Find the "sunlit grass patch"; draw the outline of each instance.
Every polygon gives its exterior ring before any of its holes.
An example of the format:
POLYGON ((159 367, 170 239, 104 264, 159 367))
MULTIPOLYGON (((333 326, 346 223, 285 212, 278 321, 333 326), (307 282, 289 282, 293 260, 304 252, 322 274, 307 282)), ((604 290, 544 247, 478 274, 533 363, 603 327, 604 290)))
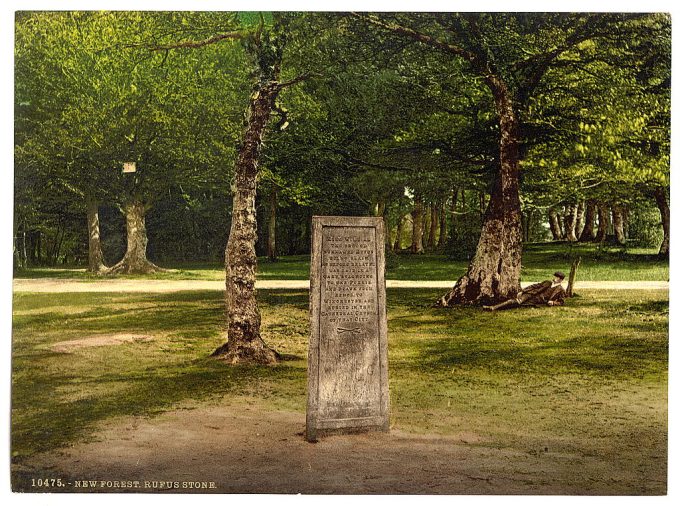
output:
MULTIPOLYGON (((487 314, 476 307, 431 308, 440 290, 390 289, 387 293, 392 427, 408 432, 452 435, 463 434, 474 444, 534 451, 540 447, 637 459, 665 454, 667 401, 668 319, 668 295, 666 291, 583 290, 562 308, 528 308, 487 314), (628 441, 642 441, 629 449, 628 441)), ((257 292, 262 313, 262 334, 265 341, 284 355, 284 361, 275 367, 229 366, 208 356, 225 339, 224 302, 220 292, 182 292, 167 294, 16 294, 13 343, 12 412, 12 450, 15 460, 95 436, 98 423, 130 415, 147 417, 170 409, 205 402, 236 403, 249 398, 270 409, 305 411, 307 345, 309 330, 307 291, 263 290, 257 292), (79 348, 60 354, 51 348, 57 342, 118 333, 152 335, 152 340, 79 348)))
MULTIPOLYGON (((612 247, 601 248, 594 244, 544 243, 529 244, 524 246, 522 277, 524 281, 538 281, 549 278, 555 270, 569 271, 572 261, 580 256, 582 261, 578 274, 578 281, 661 281, 669 279, 668 261, 657 258, 652 249, 612 247)), ((454 281, 466 272, 469 260, 453 260, 444 254, 427 253, 422 255, 399 254, 387 267, 386 278, 395 280, 454 281)), ((118 275, 117 278, 134 279, 198 280, 224 280, 225 274, 223 265, 219 263, 194 263, 162 265, 169 271, 145 275, 118 275)), ((257 277, 261 280, 296 280, 309 279, 309 255, 282 256, 274 263, 263 257, 259 258, 257 277)), ((46 278, 77 279, 85 281, 94 281, 108 278, 86 272, 84 269, 42 268, 31 268, 15 272, 15 276, 21 278, 46 278)))

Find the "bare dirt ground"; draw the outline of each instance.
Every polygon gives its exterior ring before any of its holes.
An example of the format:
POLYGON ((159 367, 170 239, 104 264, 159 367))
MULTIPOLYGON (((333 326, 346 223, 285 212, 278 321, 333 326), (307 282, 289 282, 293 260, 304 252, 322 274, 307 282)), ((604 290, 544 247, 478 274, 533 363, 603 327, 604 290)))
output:
MULTIPOLYGON (((49 292, 54 293, 77 292, 134 292, 161 293, 192 290, 225 290, 224 281, 196 280, 156 280, 134 279, 111 279, 99 281, 86 281, 63 279, 39 278, 37 279, 14 279, 13 284, 14 291, 21 292, 49 292)), ((617 290, 636 289, 668 289, 669 285, 668 281, 584 281, 577 284, 578 289, 613 289, 617 290)), ((453 286, 453 281, 418 281, 386 280, 386 288, 438 288, 445 289, 453 286)), ((309 289, 309 280, 258 280, 255 288, 262 289, 309 289)), ((528 286, 534 282, 523 282, 522 286, 528 286)))
POLYGON ((154 336, 134 334, 111 334, 97 335, 75 340, 61 341, 51 346, 50 349, 58 353, 68 353, 78 349, 92 347, 118 345, 138 341, 148 341, 153 339, 154 336))
POLYGON ((305 422, 303 413, 263 410, 254 400, 235 403, 222 402, 174 410, 153 418, 128 417, 104 423, 95 441, 36 456, 14 469, 16 484, 30 492, 31 477, 62 478, 65 487, 49 491, 80 492, 174 492, 359 494, 664 494, 665 475, 657 481, 644 480, 630 463, 591 453, 529 452, 511 448, 492 447, 475 434, 463 433, 453 436, 408 434, 394 429, 389 433, 331 436, 314 443, 307 443, 302 436, 305 422), (197 490, 191 487, 215 487, 197 490), (84 489, 83 480, 90 482, 84 489))

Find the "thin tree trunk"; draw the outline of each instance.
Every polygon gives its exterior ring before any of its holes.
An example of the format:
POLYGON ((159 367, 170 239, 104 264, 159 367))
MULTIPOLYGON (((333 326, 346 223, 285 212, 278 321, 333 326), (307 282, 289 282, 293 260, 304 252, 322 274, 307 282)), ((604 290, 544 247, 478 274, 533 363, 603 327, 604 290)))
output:
POLYGON ((624 227, 624 220, 623 216, 624 214, 622 206, 618 204, 612 204, 612 219, 614 231, 615 239, 616 237, 617 244, 624 245, 626 242, 624 227))
POLYGON ((228 341, 211 354, 230 363, 249 362, 269 364, 276 363, 280 357, 275 351, 266 346, 260 335, 260 327, 261 319, 255 294, 255 277, 257 262, 255 247, 257 236, 257 227, 255 203, 259 155, 265 130, 280 89, 277 82, 261 82, 259 88, 251 97, 247 117, 246 130, 237 156, 233 186, 234 193, 231 228, 225 254, 226 284, 226 301, 228 317, 228 341))
POLYGON ((37 265, 42 265, 42 234, 40 230, 37 231, 36 250, 37 265))
POLYGON ((529 242, 530 238, 530 231, 532 226, 533 210, 528 208, 527 210, 523 212, 523 239, 525 243, 529 242))
MULTIPOLYGON (((454 236, 456 232, 457 216, 456 216, 458 200, 458 188, 454 188, 452 196, 451 212, 450 223, 450 227, 451 235, 454 236)), ((460 192, 461 194, 461 204, 464 212, 464 189, 461 188, 460 192)))
POLYGON ((57 233, 55 237, 55 242, 50 261, 51 265, 57 265, 59 256, 63 242, 64 237, 66 232, 65 225, 60 225, 57 230, 57 233))
POLYGON ((403 225, 405 216, 400 216, 398 219, 396 234, 393 247, 393 251, 398 252, 401 250, 401 238, 403 230, 403 225))
POLYGON ((375 210, 375 217, 384 216, 385 211, 386 207, 386 203, 384 201, 380 200, 376 205, 375 210))
POLYGON ((594 200, 587 200, 586 205, 584 218, 583 229, 579 236, 579 242, 589 242, 595 240, 595 223, 597 215, 597 206, 594 200))
POLYGON ((269 260, 273 262, 277 261, 276 238, 276 229, 277 207, 278 204, 277 199, 277 189, 273 185, 269 197, 269 210, 268 233, 267 251, 269 260))
POLYGON ((609 219, 610 212, 608 204, 600 202, 598 205, 598 229, 595 241, 600 243, 604 242, 607 238, 608 231, 610 223, 610 217, 609 219))
POLYGON ((27 252, 26 235, 26 224, 24 221, 24 225, 22 235, 22 244, 23 258, 23 262, 22 267, 26 268, 28 264, 27 252))
POLYGON ((439 225, 439 212, 437 204, 431 204, 431 211, 429 227, 428 242, 428 248, 431 252, 435 249, 436 239, 436 235, 437 229, 439 225))
POLYGON ((549 224, 552 235, 554 241, 560 241, 564 238, 557 211, 554 207, 550 207, 548 211, 549 220, 549 224))
POLYGON ((569 273, 568 282, 567 288, 565 292, 567 297, 573 297, 576 278, 576 275, 581 262, 581 258, 580 255, 577 259, 572 262, 571 268, 569 273))
POLYGON ((577 207, 575 225, 575 231, 576 241, 580 237, 584 224, 584 212, 585 208, 584 201, 580 200, 577 207))
POLYGON ((566 238, 569 242, 577 242, 576 230, 577 210, 577 204, 569 204, 566 208, 564 223, 564 227, 566 238))
POLYGON ((414 198, 415 207, 411 213, 413 222, 412 229, 412 235, 411 252, 415 254, 419 254, 424 252, 423 243, 423 223, 424 213, 422 196, 417 194, 414 198))
POLYGON ((432 208, 429 204, 425 207, 423 217, 423 247, 426 251, 429 247, 429 243, 430 221, 432 208))
POLYGON ((447 223, 446 200, 443 200, 440 205, 439 220, 439 236, 437 244, 437 248, 440 252, 444 250, 447 239, 447 223))
POLYGON ((87 215, 88 237, 88 272, 97 273, 103 273, 107 268, 105 264, 101 246, 100 229, 98 211, 98 202, 93 199, 87 199, 87 215))
POLYGON ((661 187, 657 187, 654 192, 655 199, 660 212, 663 231, 663 239, 658 254, 661 258, 669 258, 670 232, 670 208, 665 188, 661 187))
POLYGON ((126 221, 127 248, 123 259, 104 273, 109 274, 141 274, 165 271, 151 262, 147 259, 146 252, 148 241, 145 222, 145 216, 148 210, 147 206, 137 199, 127 203, 123 207, 126 221))
POLYGON ((521 256, 522 250, 521 213, 519 194, 519 127, 509 92, 504 82, 494 76, 487 76, 486 80, 493 94, 500 127, 500 165, 485 214, 481 233, 476 252, 466 274, 459 279, 451 291, 438 300, 439 305, 448 306, 455 304, 486 303, 509 299, 515 297, 520 289, 521 256))

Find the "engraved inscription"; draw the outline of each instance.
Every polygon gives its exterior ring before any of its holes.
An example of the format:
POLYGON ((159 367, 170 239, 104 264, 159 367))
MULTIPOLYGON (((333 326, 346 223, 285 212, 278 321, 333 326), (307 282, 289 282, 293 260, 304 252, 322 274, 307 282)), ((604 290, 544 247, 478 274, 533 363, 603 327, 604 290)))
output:
POLYGON ((322 233, 322 250, 319 325, 320 332, 319 353, 319 413, 321 418, 359 418, 380 415, 380 357, 379 342, 376 257, 376 233, 374 227, 341 227, 324 227, 322 233))

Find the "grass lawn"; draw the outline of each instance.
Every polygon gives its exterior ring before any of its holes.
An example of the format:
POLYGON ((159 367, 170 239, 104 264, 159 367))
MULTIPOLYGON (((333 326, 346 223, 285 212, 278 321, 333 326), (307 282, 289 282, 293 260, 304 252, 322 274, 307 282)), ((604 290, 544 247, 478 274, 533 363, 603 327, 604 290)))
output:
MULTIPOLYGON (((393 289, 388 290, 389 368, 393 427, 407 432, 442 434, 476 433, 477 437, 471 444, 529 452, 578 452, 628 462, 630 470, 643 475, 665 469, 667 434, 668 295, 666 291, 585 291, 562 308, 530 308, 491 314, 475 308, 436 309, 429 307, 440 291, 393 289)), ((14 295, 12 401, 12 461, 23 462, 33 454, 92 438, 97 423, 127 415, 153 415, 181 405, 182 401, 254 398, 270 408, 304 412, 308 329, 308 297, 306 291, 259 291, 265 340, 288 358, 276 367, 230 366, 206 357, 223 341, 223 299, 219 292, 184 292, 169 294, 46 294, 18 293, 14 295), (125 344, 74 349, 69 354, 51 349, 55 343, 104 334, 133 333, 153 336, 152 340, 125 344)))
MULTIPOLYGON (((556 269, 568 273, 573 257, 582 256, 582 262, 577 279, 583 281, 656 281, 669 279, 668 262, 655 258, 653 250, 612 248, 600 251, 592 244, 541 243, 525 245, 523 259, 523 281, 537 281, 549 278, 556 269)), ((403 280, 421 280, 454 281, 466 271, 468 262, 450 260, 444 255, 433 254, 415 255, 398 255, 394 262, 388 262, 386 279, 403 280)), ((288 280, 309 279, 309 255, 281 257, 276 263, 260 257, 258 267, 258 278, 288 280)), ((172 270, 167 272, 148 275, 117 276, 129 278, 218 280, 225 279, 222 265, 207 263, 162 265, 172 270)), ((87 273, 83 268, 33 268, 15 272, 15 278, 56 278, 90 280, 98 280, 102 278, 87 273)))

